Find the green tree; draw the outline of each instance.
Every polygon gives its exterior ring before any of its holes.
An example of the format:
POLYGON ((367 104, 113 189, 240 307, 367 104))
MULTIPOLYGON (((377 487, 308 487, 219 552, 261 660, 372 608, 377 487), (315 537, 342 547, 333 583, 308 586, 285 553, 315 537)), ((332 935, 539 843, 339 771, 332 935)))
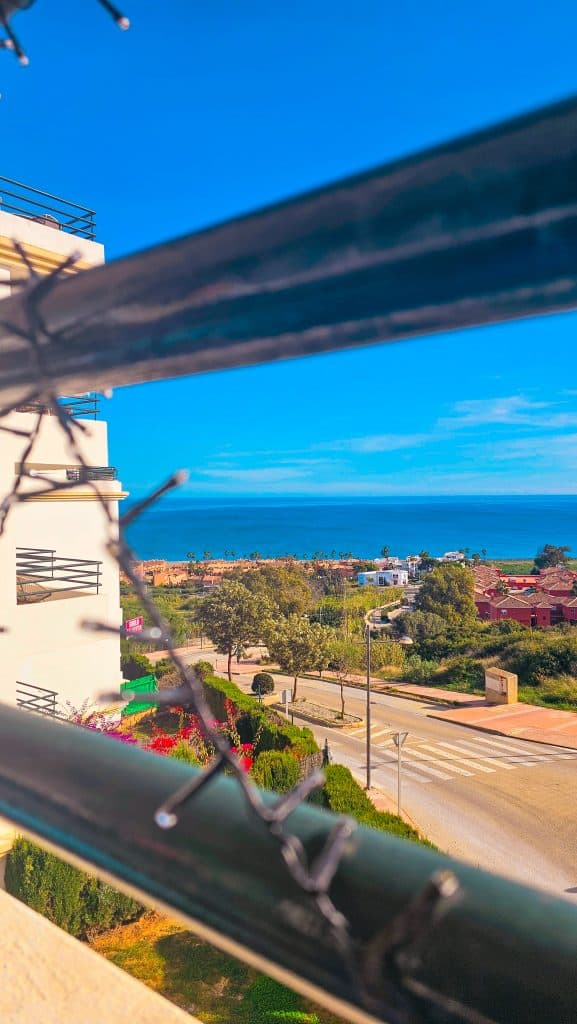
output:
POLYGON ((390 555, 390 548, 388 545, 384 545, 386 546, 383 546, 380 553, 382 558, 384 559, 388 559, 390 555))
POLYGON ((267 789, 280 793, 285 793, 290 791, 298 784, 300 776, 300 764, 294 754, 289 751, 263 751, 256 758, 251 771, 251 775, 255 782, 260 788, 267 789))
POLYGON ((341 710, 341 718, 344 718, 345 710, 344 685, 349 678, 359 659, 359 649, 355 643, 345 638, 336 638, 331 642, 330 649, 330 660, 329 665, 334 671, 340 686, 341 710))
POLYGON ((272 674, 265 672, 257 672, 253 678, 251 689, 253 693, 259 693, 262 695, 274 692, 274 680, 272 674))
POLYGON ((302 569, 295 564, 285 565, 264 565, 244 571, 234 570, 228 578, 237 579, 253 593, 263 596, 271 605, 276 606, 283 616, 288 616, 292 614, 302 615, 309 611, 313 598, 311 587, 302 569))
POLYGON ((499 594, 506 597, 509 593, 509 587, 504 579, 499 579, 496 584, 495 591, 499 594))
POLYGON ((435 614, 446 620, 448 624, 458 626, 476 621, 477 615, 474 599, 474 575, 468 567, 452 563, 444 563, 439 565, 426 576, 415 601, 416 610, 435 614))
POLYGON ((560 565, 566 565, 569 560, 566 553, 571 550, 570 546, 557 546, 549 544, 545 544, 535 557, 534 562, 535 569, 539 570, 560 565))
POLYGON ((407 636, 417 642, 435 637, 445 633, 447 626, 446 620, 436 613, 420 611, 402 613, 394 619, 394 629, 397 636, 407 636))
POLYGON ((292 701, 296 699, 298 680, 299 675, 317 668, 323 661, 328 662, 332 632, 316 623, 311 624, 305 619, 296 615, 290 615, 289 617, 273 624, 267 636, 267 644, 270 656, 279 663, 280 670, 293 677, 292 701))
POLYGON ((272 612, 270 604, 262 595, 254 594, 240 583, 232 580, 225 580, 217 589, 203 600, 200 606, 199 613, 205 635, 213 642, 218 652, 227 655, 228 660, 227 667, 229 681, 232 681, 231 665, 233 654, 242 652, 246 645, 258 642, 262 635, 272 612))

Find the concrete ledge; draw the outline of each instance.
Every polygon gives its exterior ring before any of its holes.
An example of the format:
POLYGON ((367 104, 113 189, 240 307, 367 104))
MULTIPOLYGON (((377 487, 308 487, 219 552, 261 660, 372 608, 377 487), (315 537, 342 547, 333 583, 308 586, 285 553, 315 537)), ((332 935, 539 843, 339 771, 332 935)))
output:
POLYGON ((75 1024, 135 1024, 201 1024, 198 1020, 155 993, 12 897, 0 891, 0 1019, 3 1024, 75 1024))

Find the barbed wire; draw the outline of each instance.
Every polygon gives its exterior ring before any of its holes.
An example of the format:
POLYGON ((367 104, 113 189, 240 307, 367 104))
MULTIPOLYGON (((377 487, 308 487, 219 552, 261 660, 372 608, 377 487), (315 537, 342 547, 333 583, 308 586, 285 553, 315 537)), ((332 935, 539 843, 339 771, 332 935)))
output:
MULTIPOLYGON (((135 570, 136 557, 126 539, 125 529, 158 500, 184 483, 188 473, 178 470, 118 520, 97 481, 91 480, 81 441, 89 428, 69 414, 59 402, 58 383, 50 371, 50 353, 67 339, 62 333, 49 331, 42 316, 41 302, 61 275, 72 268, 79 257, 72 255, 46 277, 38 278, 23 247, 13 243, 31 276, 22 286, 26 322, 24 327, 2 320, 0 307, 0 324, 24 340, 29 347, 34 388, 19 402, 0 410, 0 429, 23 439, 24 444, 12 487, 0 504, 0 539, 4 534, 14 505, 79 487, 79 480, 62 482, 28 468, 46 416, 55 416, 72 459, 85 471, 80 482, 91 490, 102 510, 106 549, 134 590, 151 625, 142 635, 142 639, 165 637, 167 654, 176 671, 180 684, 170 690, 146 694, 138 691, 138 700, 163 705, 190 707, 198 718, 207 739, 214 745, 215 757, 209 766, 194 773, 177 791, 167 795, 155 812, 154 821, 161 830, 177 827, 181 809, 223 772, 236 779, 251 814, 257 818, 274 840, 289 877, 310 897, 358 1000, 370 1012, 381 1013, 385 1002, 389 1024, 412 1024, 431 1019, 422 1009, 423 999, 447 1010, 444 1019, 481 1020, 461 1015, 443 997, 420 990, 417 983, 411 984, 419 959, 420 942, 458 895, 459 885, 452 872, 435 875, 415 901, 369 943, 362 943, 354 936, 346 916, 337 907, 329 891, 340 863, 350 846, 358 824, 351 817, 340 817, 332 828, 320 852, 310 859, 301 840, 290 829, 288 820, 293 811, 325 782, 323 773, 316 767, 290 792, 271 802, 266 801, 244 770, 222 732, 214 727, 202 680, 194 666, 187 665, 179 653, 170 628, 152 598, 146 584, 135 570), (1 421, 20 408, 37 405, 40 409, 33 426, 27 431, 1 421)), ((106 622, 84 621, 85 629, 124 637, 123 629, 106 622)), ((103 699, 128 700, 127 693, 103 694, 103 699)), ((283 910, 290 920, 289 907, 283 910)))

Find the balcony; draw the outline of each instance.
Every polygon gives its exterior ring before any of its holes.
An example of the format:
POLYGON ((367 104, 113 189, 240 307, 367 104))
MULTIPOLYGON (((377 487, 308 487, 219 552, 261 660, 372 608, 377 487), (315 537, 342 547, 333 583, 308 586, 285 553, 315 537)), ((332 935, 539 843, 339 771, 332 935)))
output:
POLYGON ((16 558, 17 604, 33 604, 87 595, 96 595, 100 592, 102 572, 100 561, 57 556, 54 549, 46 549, 16 547, 16 558))
POLYGON ((17 681, 16 686, 16 706, 23 709, 54 717, 57 715, 57 691, 48 689, 32 684, 17 681))
POLYGON ((70 482, 79 482, 77 483, 104 481, 117 481, 117 471, 116 467, 107 467, 81 467, 66 469, 66 480, 70 482))
MULTIPOLYGON (((81 395, 64 397, 59 398, 59 404, 65 413, 73 419, 97 419, 99 410, 99 395, 91 393, 81 395)), ((48 415, 55 415, 53 407, 41 402, 31 402, 17 407, 16 411, 30 413, 48 415)))
POLYGON ((38 190, 0 175, 0 211, 21 217, 34 222, 90 240, 95 240, 95 211, 46 192, 38 190))

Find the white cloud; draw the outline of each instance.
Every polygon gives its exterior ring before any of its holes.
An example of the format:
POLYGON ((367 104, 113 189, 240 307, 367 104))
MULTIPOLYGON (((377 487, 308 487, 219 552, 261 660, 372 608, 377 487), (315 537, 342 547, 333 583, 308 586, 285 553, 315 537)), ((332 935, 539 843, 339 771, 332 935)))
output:
POLYGON ((287 466, 285 467, 265 467, 241 469, 215 469, 197 470, 202 476, 221 481, 258 485, 275 484, 300 480, 312 475, 301 467, 287 466))
POLYGON ((544 429, 560 429, 577 426, 577 412, 557 411, 555 403, 542 401, 532 401, 521 395, 503 397, 465 400, 456 403, 450 416, 438 420, 437 425, 440 429, 454 430, 491 424, 496 425, 523 426, 544 429))
POLYGON ((370 435, 353 438, 322 442, 315 445, 314 450, 358 453, 363 454, 379 453, 417 447, 432 440, 432 435, 421 433, 419 434, 390 434, 370 435))

